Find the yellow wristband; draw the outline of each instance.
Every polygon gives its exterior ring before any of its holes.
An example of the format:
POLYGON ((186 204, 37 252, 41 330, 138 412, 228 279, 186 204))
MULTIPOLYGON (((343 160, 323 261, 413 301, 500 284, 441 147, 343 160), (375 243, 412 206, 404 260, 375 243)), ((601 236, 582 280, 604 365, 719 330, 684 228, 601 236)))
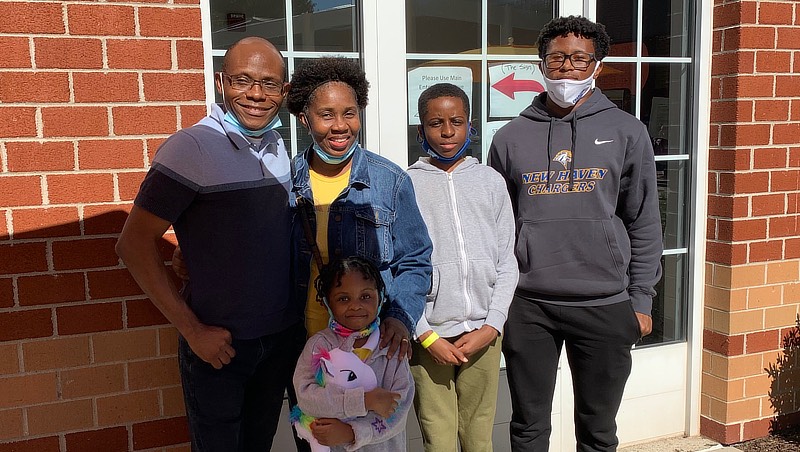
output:
POLYGON ((438 334, 434 331, 425 339, 425 340, 421 342, 421 346, 425 349, 429 348, 434 342, 440 338, 438 334))

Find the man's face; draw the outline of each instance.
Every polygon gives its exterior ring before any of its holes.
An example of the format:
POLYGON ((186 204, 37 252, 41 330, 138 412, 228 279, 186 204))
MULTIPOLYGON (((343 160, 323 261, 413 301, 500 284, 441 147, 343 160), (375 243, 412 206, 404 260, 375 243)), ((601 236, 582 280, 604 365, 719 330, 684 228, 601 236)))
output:
POLYGON ((263 43, 255 42, 239 44, 231 48, 226 56, 225 72, 217 73, 215 82, 217 90, 223 97, 226 110, 235 115, 242 125, 249 130, 257 130, 263 128, 272 121, 277 114, 283 102, 288 86, 284 80, 284 67, 282 58, 276 50, 263 43), (237 87, 237 79, 239 85, 247 78, 263 83, 254 83, 247 88, 237 87), (280 86, 279 90, 270 89, 268 85, 274 87, 280 86))
MULTIPOLYGON (((577 36, 571 33, 566 36, 559 36, 551 40, 547 49, 547 54, 561 54, 565 56, 571 55, 573 59, 581 57, 584 58, 589 54, 593 55, 595 51, 593 40, 577 36)), ((566 58, 563 63, 559 68, 548 68, 543 62, 542 67, 547 77, 552 80, 565 79, 580 80, 584 80, 590 77, 597 78, 601 71, 595 69, 602 69, 602 63, 594 60, 591 61, 587 68, 580 69, 576 68, 570 58, 566 58)))

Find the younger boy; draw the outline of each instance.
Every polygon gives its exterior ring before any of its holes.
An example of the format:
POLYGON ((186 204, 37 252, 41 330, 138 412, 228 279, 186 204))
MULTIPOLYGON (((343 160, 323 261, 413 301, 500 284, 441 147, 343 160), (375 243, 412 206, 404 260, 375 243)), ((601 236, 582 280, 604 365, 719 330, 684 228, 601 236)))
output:
POLYGON ((465 155, 470 142, 469 100, 463 90, 451 84, 442 83, 431 86, 420 95, 418 107, 422 123, 419 127, 419 140, 430 157, 423 157, 407 170, 414 184, 420 210, 433 242, 433 279, 424 314, 416 326, 416 333, 419 343, 415 344, 411 362, 416 388, 414 403, 426 451, 457 451, 459 440, 462 452, 492 451, 492 430, 496 407, 500 359, 500 337, 518 278, 517 262, 514 255, 515 229, 511 204, 505 182, 496 171, 465 155))

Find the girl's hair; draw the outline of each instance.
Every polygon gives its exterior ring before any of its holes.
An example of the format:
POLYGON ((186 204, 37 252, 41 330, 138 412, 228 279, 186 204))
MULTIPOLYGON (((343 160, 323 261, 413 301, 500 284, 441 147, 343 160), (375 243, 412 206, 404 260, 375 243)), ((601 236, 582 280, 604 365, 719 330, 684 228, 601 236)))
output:
POLYGON ((452 97, 461 99, 468 120, 469 122, 470 110, 470 103, 467 94, 458 86, 448 83, 439 83, 431 86, 422 92, 418 100, 418 109, 420 121, 424 121, 424 117, 428 112, 428 105, 431 100, 437 99, 443 97, 452 97))
POLYGON ((360 273, 368 280, 374 281, 381 300, 385 291, 385 284, 376 266, 371 262, 363 258, 355 256, 350 257, 338 258, 332 261, 321 269, 320 274, 316 279, 314 285, 317 291, 317 300, 323 303, 323 299, 327 299, 328 295, 333 288, 341 285, 341 278, 346 274, 356 271, 360 273))
POLYGON ((297 115, 302 112, 313 100, 315 90, 326 83, 337 81, 348 85, 353 91, 358 107, 363 110, 367 105, 369 84, 364 71, 356 60, 340 57, 324 57, 311 60, 296 70, 292 76, 290 83, 290 89, 286 99, 286 106, 290 113, 297 115))

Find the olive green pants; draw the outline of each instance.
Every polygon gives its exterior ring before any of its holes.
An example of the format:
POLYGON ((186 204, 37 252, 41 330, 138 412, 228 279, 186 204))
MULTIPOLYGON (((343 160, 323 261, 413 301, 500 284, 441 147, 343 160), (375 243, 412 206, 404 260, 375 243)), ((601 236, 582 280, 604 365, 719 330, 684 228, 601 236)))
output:
POLYGON ((496 409, 501 351, 501 339, 497 338, 485 349, 471 357, 468 363, 458 366, 436 364, 431 354, 417 343, 414 344, 411 368, 416 387, 414 405, 421 430, 426 452, 457 452, 459 440, 462 452, 492 452, 492 433, 496 409))

